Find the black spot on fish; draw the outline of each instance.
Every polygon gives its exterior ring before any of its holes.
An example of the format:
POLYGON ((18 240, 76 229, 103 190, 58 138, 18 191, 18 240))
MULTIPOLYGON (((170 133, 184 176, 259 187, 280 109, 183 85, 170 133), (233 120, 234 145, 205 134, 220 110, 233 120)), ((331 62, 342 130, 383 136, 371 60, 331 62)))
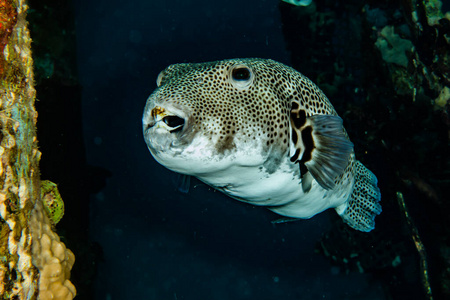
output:
POLYGON ((300 178, 304 178, 303 177, 308 171, 308 170, 304 163, 299 163, 300 169, 300 178))
POLYGON ((291 133, 292 135, 292 141, 294 145, 296 145, 298 140, 298 136, 296 130, 292 129, 291 133))
POLYGON ((296 162, 298 159, 300 153, 300 149, 297 149, 295 153, 294 154, 290 159, 291 162, 296 162))
POLYGON ((294 115, 293 120, 295 128, 299 129, 305 124, 306 120, 306 112, 304 110, 300 110, 299 112, 294 115))
POLYGON ((311 126, 307 126, 307 127, 303 129, 301 133, 303 142, 305 147, 305 151, 302 158, 301 162, 306 162, 312 159, 312 152, 315 147, 314 142, 312 135, 312 128, 311 126))

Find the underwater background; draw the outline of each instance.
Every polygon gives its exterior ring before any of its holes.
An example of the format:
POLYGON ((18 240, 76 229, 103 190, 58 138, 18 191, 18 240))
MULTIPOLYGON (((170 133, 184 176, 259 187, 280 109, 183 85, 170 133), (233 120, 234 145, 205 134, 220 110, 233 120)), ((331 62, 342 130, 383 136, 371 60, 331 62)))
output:
POLYGON ((450 3, 435 1, 340 1, 314 0, 309 6, 297 6, 276 0, 220 1, 79 1, 34 0, 30 2, 29 18, 35 57, 39 140, 42 152, 41 177, 56 182, 66 205, 65 217, 57 226, 58 232, 77 258, 71 278, 78 290, 77 299, 218 299, 445 299, 450 296, 449 186, 450 182, 449 54, 450 24, 448 13, 450 3), (346 227, 332 209, 310 219, 272 225, 278 217, 264 208, 239 203, 193 179, 188 194, 177 191, 178 176, 157 163, 151 156, 142 137, 141 118, 146 99, 155 88, 157 74, 168 65, 181 62, 201 62, 239 57, 270 58, 294 67, 320 86, 341 116, 355 148, 357 158, 377 175, 382 196, 383 213, 376 218, 376 229, 369 233, 360 233, 346 227))

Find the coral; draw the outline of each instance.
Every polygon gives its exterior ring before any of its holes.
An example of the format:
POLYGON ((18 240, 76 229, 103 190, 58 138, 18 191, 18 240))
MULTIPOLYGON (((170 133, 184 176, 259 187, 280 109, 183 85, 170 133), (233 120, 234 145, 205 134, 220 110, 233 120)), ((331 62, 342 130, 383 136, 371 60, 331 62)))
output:
POLYGON ((38 268, 40 273, 39 286, 39 299, 45 300, 48 299, 73 299, 76 293, 75 287, 70 281, 70 271, 73 265, 75 258, 72 252, 66 248, 60 240, 58 235, 52 231, 52 222, 47 216, 41 201, 38 201, 35 206, 32 212, 29 223, 33 239, 32 248, 32 264, 38 268))
POLYGON ((33 85, 32 61, 30 47, 31 40, 27 29, 26 16, 27 7, 23 0, 0 0, 0 45, 3 51, 0 60, 0 156, 0 299, 73 299, 76 293, 75 289, 69 279, 74 257, 73 253, 65 247, 53 229, 52 221, 47 215, 42 201, 38 166, 41 154, 38 149, 36 134, 37 113, 34 108, 35 92, 33 85))
POLYGON ((400 36, 394 32, 394 26, 385 26, 381 31, 378 39, 375 44, 380 51, 382 55, 384 61, 388 63, 393 63, 402 66, 406 68, 408 64, 408 58, 406 54, 407 52, 411 52, 413 48, 413 44, 408 40, 400 38, 400 36))
POLYGON ((439 0, 432 0, 428 1, 424 1, 424 7, 426 12, 427 22, 429 26, 433 26, 439 24, 439 20, 443 18, 445 16, 444 15, 441 10, 442 6, 442 2, 439 0))

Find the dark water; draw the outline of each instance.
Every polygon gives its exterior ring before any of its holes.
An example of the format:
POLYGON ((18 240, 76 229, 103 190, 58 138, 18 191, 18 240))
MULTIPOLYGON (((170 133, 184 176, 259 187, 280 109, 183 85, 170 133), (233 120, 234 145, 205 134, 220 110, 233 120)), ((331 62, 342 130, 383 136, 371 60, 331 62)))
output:
MULTIPOLYGON (((92 299, 107 300, 126 299, 185 300, 214 299, 392 299, 384 282, 376 274, 353 269, 349 271, 317 251, 322 235, 333 227, 334 211, 326 211, 309 220, 274 225, 270 222, 278 217, 265 209, 239 203, 193 179, 189 194, 178 193, 176 184, 177 176, 157 163, 151 156, 142 137, 141 118, 146 99, 156 86, 156 78, 159 72, 169 64, 181 62, 198 62, 240 57, 258 57, 269 58, 291 65, 292 44, 286 45, 278 0, 221 1, 87 1, 74 1, 75 11, 78 75, 82 90, 82 126, 88 164, 111 172, 104 188, 91 196, 89 211, 90 217, 89 238, 101 248, 101 260, 97 262, 92 299)), ((346 44, 339 36, 353 29, 344 28, 335 34, 335 40, 322 41, 324 46, 346 44)), ((296 46, 310 46, 302 38, 308 29, 299 27, 295 33, 291 26, 290 35, 301 37, 296 46)), ((296 56, 295 65, 311 66, 313 59, 296 56)), ((412 284, 419 282, 417 267, 411 267, 410 271, 412 284)), ((329 57, 330 61, 322 60, 321 68, 334 64, 333 57, 329 57)), ((358 75, 358 62, 354 61, 354 72, 358 75)))

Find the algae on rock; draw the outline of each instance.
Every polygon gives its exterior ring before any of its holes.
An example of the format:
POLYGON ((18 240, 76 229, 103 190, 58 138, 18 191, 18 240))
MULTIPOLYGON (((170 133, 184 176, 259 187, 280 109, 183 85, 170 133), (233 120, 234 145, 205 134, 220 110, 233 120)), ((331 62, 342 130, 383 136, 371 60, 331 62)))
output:
POLYGON ((0 299, 73 299, 77 291, 69 279, 75 256, 60 240, 54 229, 52 222, 46 213, 41 198, 39 171, 39 162, 41 154, 38 149, 36 130, 37 113, 34 107, 35 93, 33 78, 33 64, 30 47, 31 41, 27 27, 26 17, 27 5, 23 0, 8 0, 0 2, 0 123, 0 261, 0 299))

